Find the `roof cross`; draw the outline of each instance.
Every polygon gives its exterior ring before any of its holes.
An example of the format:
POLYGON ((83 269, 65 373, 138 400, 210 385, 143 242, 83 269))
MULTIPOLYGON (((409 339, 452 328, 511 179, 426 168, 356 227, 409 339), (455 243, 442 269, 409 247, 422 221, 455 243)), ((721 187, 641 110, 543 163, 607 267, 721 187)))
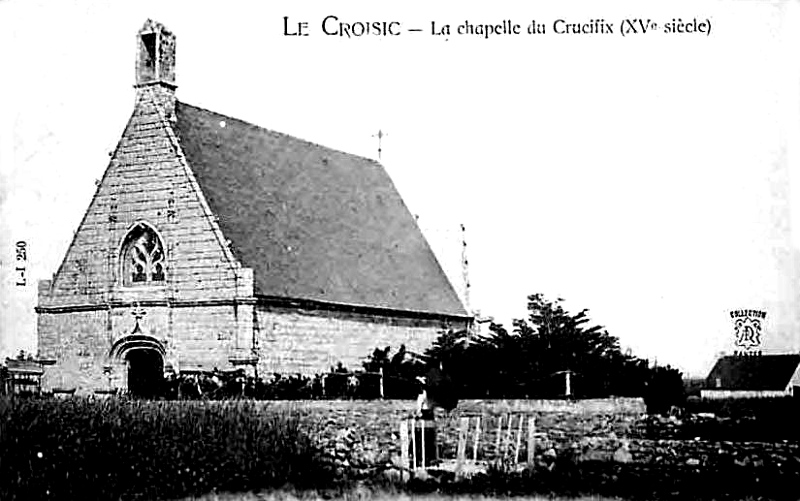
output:
POLYGON ((379 161, 381 159, 382 149, 382 141, 383 137, 388 136, 388 134, 384 133, 380 128, 379 131, 371 137, 377 137, 378 141, 378 157, 379 161))

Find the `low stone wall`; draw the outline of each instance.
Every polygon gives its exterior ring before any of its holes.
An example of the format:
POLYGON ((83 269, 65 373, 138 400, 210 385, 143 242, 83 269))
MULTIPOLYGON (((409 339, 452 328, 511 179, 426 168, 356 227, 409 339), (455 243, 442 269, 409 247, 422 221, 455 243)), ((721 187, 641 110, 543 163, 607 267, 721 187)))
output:
MULTIPOLYGON (((769 443, 755 442, 725 442, 702 440, 662 440, 643 438, 641 434, 644 406, 639 400, 619 400, 572 402, 552 401, 462 401, 454 411, 448 414, 437 410, 437 423, 439 447, 442 457, 455 458, 459 417, 481 415, 484 423, 479 459, 492 459, 498 457, 495 448, 497 417, 506 413, 521 413, 535 416, 537 437, 536 454, 543 462, 558 457, 567 457, 577 461, 594 460, 629 462, 658 465, 687 465, 701 468, 734 463, 755 468, 777 468, 781 471, 800 471, 800 444, 788 442, 769 443)), ((400 454, 399 439, 399 422, 411 416, 415 402, 390 400, 386 401, 330 401, 264 402, 265 409, 291 409, 298 413, 309 432, 341 468, 361 472, 396 464, 400 454)), ((520 458, 527 457, 526 442, 523 437, 520 458)), ((469 457, 472 450, 468 440, 469 457)))
POLYGON ((642 398, 609 398, 607 399, 563 400, 468 400, 460 402, 455 411, 464 414, 494 414, 508 412, 559 413, 570 414, 613 414, 640 415, 646 413, 646 406, 642 398))

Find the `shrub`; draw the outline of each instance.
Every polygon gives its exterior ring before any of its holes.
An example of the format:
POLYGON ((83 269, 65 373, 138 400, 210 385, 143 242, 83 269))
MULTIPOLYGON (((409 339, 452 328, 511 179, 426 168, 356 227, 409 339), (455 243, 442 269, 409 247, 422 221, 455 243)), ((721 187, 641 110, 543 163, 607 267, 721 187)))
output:
POLYGON ((684 431, 687 437, 700 436, 706 439, 740 441, 772 441, 787 440, 796 441, 800 440, 800 429, 797 425, 800 414, 800 397, 776 397, 770 398, 691 399, 687 401, 686 410, 690 413, 710 413, 716 415, 718 419, 698 421, 684 431))
POLYGON ((648 414, 665 414, 674 406, 680 407, 685 405, 686 401, 686 397, 681 372, 668 366, 656 366, 650 369, 650 375, 645 394, 645 401, 647 408, 648 414))
POLYGON ((73 398, 64 400, 4 398, 0 404, 0 499, 164 499, 220 490, 239 491, 280 486, 289 483, 300 486, 326 481, 328 469, 309 438, 302 433, 297 417, 288 413, 266 412, 252 403, 156 402, 73 398))

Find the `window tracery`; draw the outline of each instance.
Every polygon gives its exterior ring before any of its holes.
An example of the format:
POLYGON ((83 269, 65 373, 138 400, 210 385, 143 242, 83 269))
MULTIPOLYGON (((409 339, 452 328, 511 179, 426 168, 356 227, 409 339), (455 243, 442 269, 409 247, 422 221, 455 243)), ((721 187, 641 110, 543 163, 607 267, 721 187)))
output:
POLYGON ((165 279, 166 267, 164 249, 162 242, 154 230, 148 226, 140 223, 133 228, 126 237, 122 249, 122 264, 123 284, 128 286, 137 285, 155 285, 163 283, 165 279))

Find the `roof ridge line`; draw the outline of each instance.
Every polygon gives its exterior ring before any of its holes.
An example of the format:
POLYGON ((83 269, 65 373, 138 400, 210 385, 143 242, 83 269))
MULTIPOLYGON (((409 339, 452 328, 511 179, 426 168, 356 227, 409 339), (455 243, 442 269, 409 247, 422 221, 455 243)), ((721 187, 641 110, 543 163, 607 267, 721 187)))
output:
POLYGON ((355 154, 339 149, 328 146, 309 140, 261 126, 252 122, 235 117, 206 108, 187 103, 183 101, 175 100, 180 104, 220 116, 224 118, 239 122, 249 127, 261 130, 276 135, 290 138, 294 140, 300 141, 312 146, 334 152, 351 157, 361 159, 371 163, 385 168, 382 163, 374 159, 360 155, 355 154))
POLYGON ((188 179, 191 189, 198 201, 204 214, 206 222, 210 225, 213 233, 231 269, 237 277, 237 288, 238 290, 239 273, 239 269, 244 268, 243 264, 239 261, 230 248, 220 226, 214 219, 219 217, 211 208, 199 184, 179 141, 171 123, 160 106, 156 105, 155 108, 162 126, 177 157, 180 165, 188 179))

